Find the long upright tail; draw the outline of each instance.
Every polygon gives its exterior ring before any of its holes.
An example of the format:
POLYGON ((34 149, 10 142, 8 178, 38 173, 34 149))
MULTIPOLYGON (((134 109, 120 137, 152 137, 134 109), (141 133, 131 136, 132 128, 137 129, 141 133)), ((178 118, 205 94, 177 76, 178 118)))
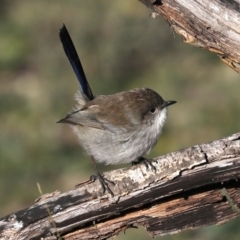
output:
POLYGON ((82 66, 78 55, 70 36, 65 25, 63 23, 63 27, 60 30, 59 34, 65 53, 67 56, 69 60, 76 75, 83 93, 84 93, 89 100, 91 100, 94 98, 86 77, 82 66))

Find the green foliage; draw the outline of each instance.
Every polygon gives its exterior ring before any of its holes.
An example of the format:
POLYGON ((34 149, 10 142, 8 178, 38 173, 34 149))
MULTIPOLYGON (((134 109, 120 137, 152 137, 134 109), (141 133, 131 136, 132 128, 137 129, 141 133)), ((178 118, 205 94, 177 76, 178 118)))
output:
MULTIPOLYGON (((1 205, 0 214, 5 215, 31 205, 39 195, 36 184, 39 181, 44 192, 51 192, 57 190, 64 191, 72 189, 76 183, 86 180, 94 171, 89 159, 79 146, 76 137, 68 126, 55 123, 74 107, 73 95, 79 87, 70 65, 63 51, 58 35, 59 30, 64 22, 68 28, 78 51, 94 94, 108 94, 137 87, 148 87, 157 91, 167 100, 175 100, 179 102, 169 109, 169 117, 161 138, 150 156, 155 156, 197 144, 214 140, 239 131, 239 75, 222 63, 214 54, 182 43, 181 39, 173 34, 171 29, 161 17, 154 19, 149 17, 150 11, 138 1, 93 1, 46 1, 21 1, 13 0, 11 1, 0 1, 1 16, 0 25, 0 111, 1 120, 0 131, 0 201, 1 205)), ((220 227, 207 228, 196 231, 187 231, 179 235, 167 236, 160 239, 240 239, 240 234, 237 226, 239 219, 220 227)), ((118 237, 118 239, 132 239, 136 236, 140 239, 146 239, 148 235, 142 230, 132 229, 118 237)), ((100 170, 109 170, 117 167, 109 167, 100 166, 100 170)))

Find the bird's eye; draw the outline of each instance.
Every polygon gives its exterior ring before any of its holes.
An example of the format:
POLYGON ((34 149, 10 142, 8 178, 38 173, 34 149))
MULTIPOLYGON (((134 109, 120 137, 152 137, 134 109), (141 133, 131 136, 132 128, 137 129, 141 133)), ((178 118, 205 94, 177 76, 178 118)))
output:
POLYGON ((150 111, 151 113, 155 113, 156 112, 156 108, 152 108, 150 111))

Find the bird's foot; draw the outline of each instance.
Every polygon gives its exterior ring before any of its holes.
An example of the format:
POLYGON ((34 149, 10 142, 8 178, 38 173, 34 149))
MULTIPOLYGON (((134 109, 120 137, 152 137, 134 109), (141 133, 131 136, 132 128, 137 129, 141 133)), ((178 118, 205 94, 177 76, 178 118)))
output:
POLYGON ((138 160, 132 162, 132 165, 136 165, 142 163, 146 166, 146 167, 148 171, 150 167, 153 171, 157 172, 156 171, 156 168, 149 159, 147 159, 143 157, 139 157, 138 160))
POLYGON ((97 173, 97 175, 92 175, 90 178, 91 181, 94 181, 98 179, 102 187, 103 191, 104 194, 106 191, 106 190, 110 193, 113 198, 114 196, 114 195, 111 189, 109 188, 108 183, 113 184, 111 185, 115 185, 116 184, 112 181, 108 180, 108 179, 103 177, 100 173, 97 173))

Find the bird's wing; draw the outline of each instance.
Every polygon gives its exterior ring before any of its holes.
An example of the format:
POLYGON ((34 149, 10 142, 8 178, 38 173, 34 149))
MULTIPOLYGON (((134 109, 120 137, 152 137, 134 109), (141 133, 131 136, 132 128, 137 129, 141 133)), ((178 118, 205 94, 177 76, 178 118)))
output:
POLYGON ((93 128, 101 129, 105 129, 104 124, 96 118, 95 114, 92 113, 87 110, 84 109, 82 110, 75 111, 69 114, 64 118, 57 122, 60 123, 67 123, 75 125, 79 125, 88 127, 93 128))

